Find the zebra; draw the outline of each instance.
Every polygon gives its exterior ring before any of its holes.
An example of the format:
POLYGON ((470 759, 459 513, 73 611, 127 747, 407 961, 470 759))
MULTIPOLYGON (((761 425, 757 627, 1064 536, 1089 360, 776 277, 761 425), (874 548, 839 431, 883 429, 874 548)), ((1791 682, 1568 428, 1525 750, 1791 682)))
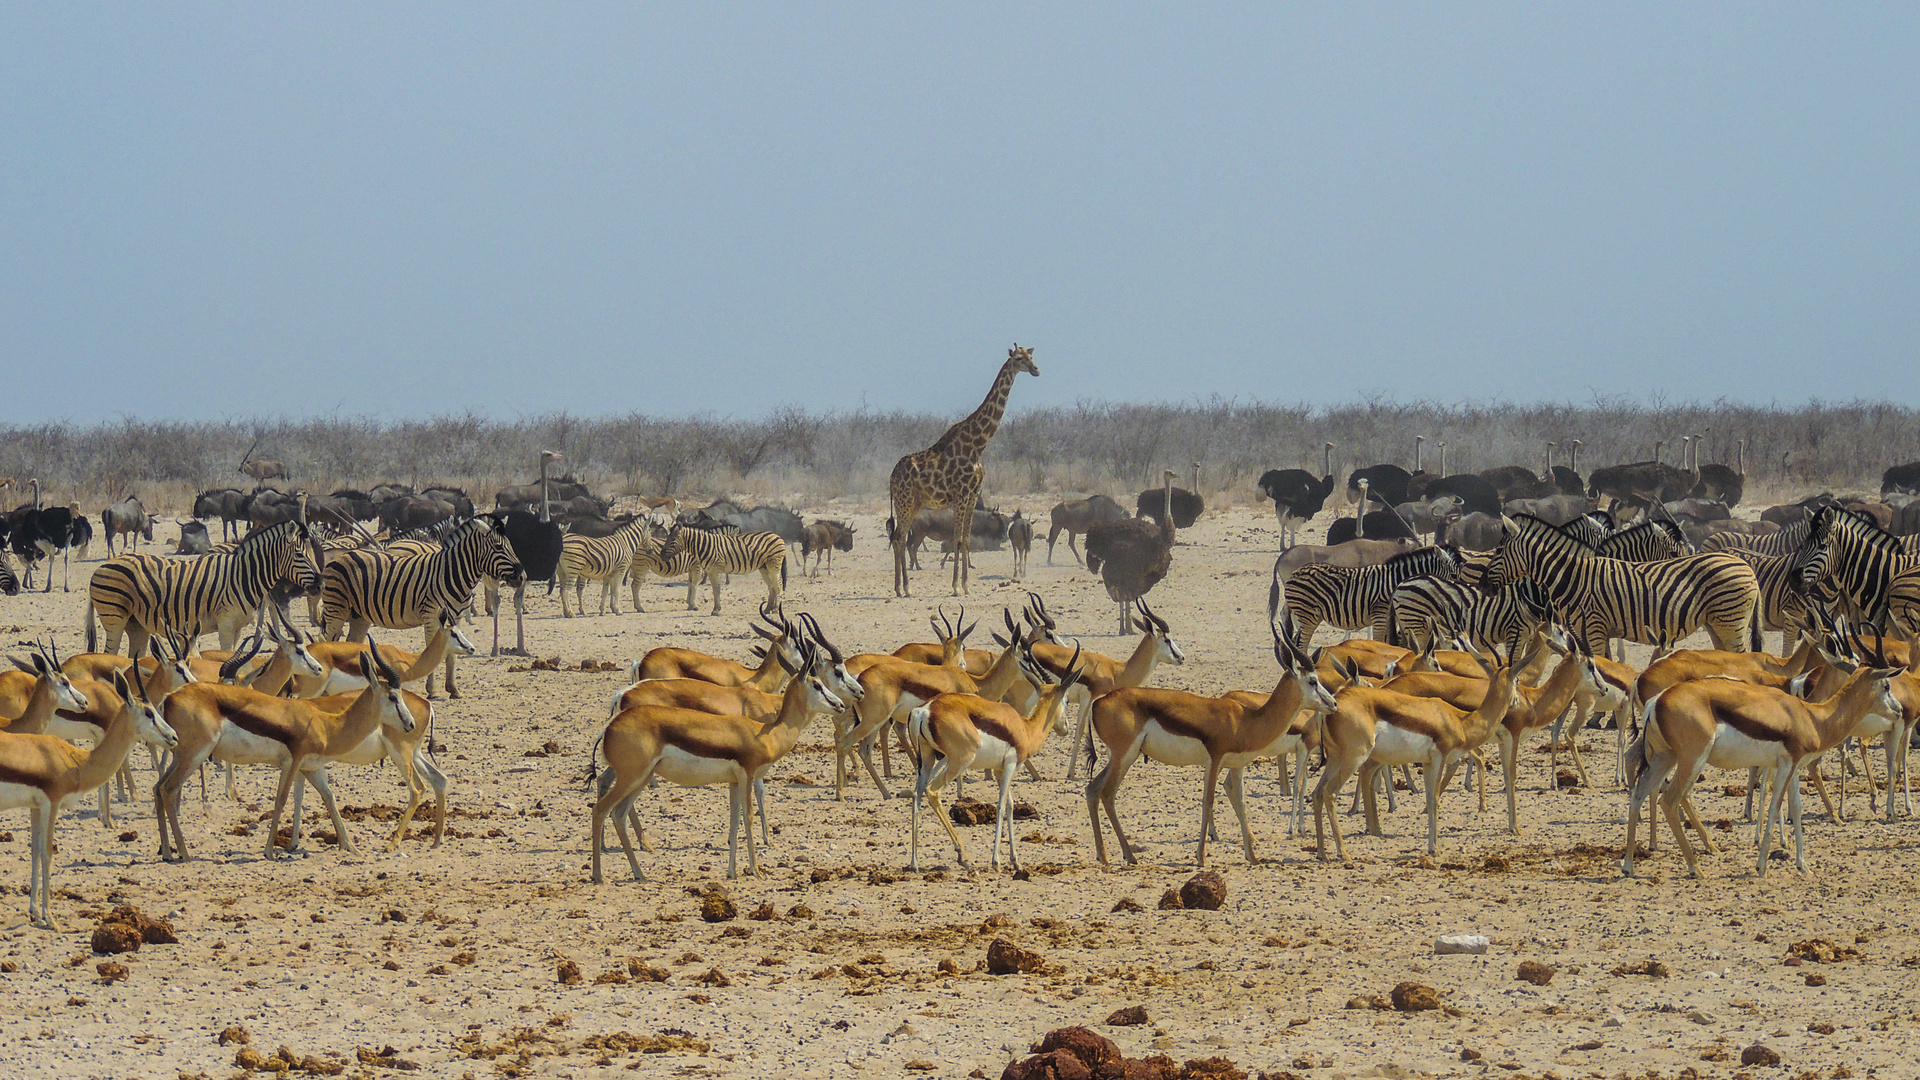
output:
POLYGON ((1603 511, 1594 510, 1577 516, 1561 527, 1569 534, 1588 546, 1596 549, 1613 532, 1611 515, 1603 511))
POLYGON ((9 596, 17 595, 20 590, 20 582, 12 566, 9 555, 4 549, 0 549, 0 593, 9 596))
POLYGON ((84 631, 88 651, 96 649, 95 615, 106 632, 108 653, 117 652, 123 631, 128 637, 130 656, 144 653, 149 637, 156 632, 176 632, 194 639, 211 627, 218 632, 221 649, 231 649, 267 594, 290 583, 304 593, 320 589, 318 566, 323 565, 318 545, 304 522, 285 521, 251 533, 229 554, 212 554, 184 559, 139 554, 115 556, 97 569, 90 578, 84 631))
MULTIPOLYGON (((445 546, 430 554, 401 555, 364 549, 341 553, 322 573, 322 605, 326 637, 337 640, 343 626, 349 641, 363 641, 371 625, 394 629, 425 627, 430 639, 442 611, 464 613, 472 606, 474 591, 481 577, 489 575, 512 587, 522 579, 520 565, 492 516, 479 516, 460 522, 448 535, 445 546)), ((454 678, 453 655, 449 652, 445 666, 448 697, 459 697, 454 678)), ((432 694, 432 677, 428 678, 427 694, 432 694)))
MULTIPOLYGON (((1458 576, 1461 564, 1459 552, 1450 546, 1416 548, 1374 566, 1348 567, 1314 564, 1298 567, 1284 583, 1285 607, 1290 614, 1292 641, 1304 647, 1323 623, 1345 630, 1370 628, 1375 640, 1387 641, 1392 595, 1396 587, 1412 578, 1431 576, 1451 580, 1458 576)), ((1270 620, 1282 606, 1281 566, 1277 561, 1269 597, 1270 620)))
POLYGON ((1830 505, 1813 512, 1808 538, 1798 556, 1796 572, 1801 587, 1810 588, 1825 580, 1830 580, 1863 620, 1884 629, 1889 619, 1904 632, 1920 632, 1920 557, 1908 554, 1906 545, 1861 513, 1830 505))
POLYGON ((1612 638, 1653 644, 1661 656, 1704 625, 1718 650, 1747 651, 1761 590, 1753 570, 1736 557, 1722 553, 1688 556, 1647 565, 1603 558, 1549 522, 1523 515, 1504 519, 1505 537, 1487 568, 1481 588, 1490 591, 1529 577, 1540 583, 1550 597, 1557 619, 1595 654, 1604 656, 1612 638))
POLYGON ((1602 557, 1637 563, 1652 563, 1680 557, 1694 553, 1680 526, 1671 520, 1652 520, 1638 523, 1608 535, 1596 545, 1589 545, 1602 557))
POLYGON ((697 609, 696 594, 697 580, 704 575, 712 591, 713 603, 711 614, 720 615, 722 575, 758 571, 769 589, 767 608, 778 609, 781 593, 787 582, 787 545, 779 535, 769 532, 740 533, 736 531, 703 529, 682 524, 675 526, 656 558, 661 564, 670 564, 684 551, 689 571, 687 606, 689 610, 697 609))
POLYGON ((676 578, 684 574, 690 576, 690 588, 693 583, 692 579, 701 576, 692 568, 689 554, 685 547, 678 548, 671 558, 662 558, 664 542, 650 533, 642 541, 630 560, 628 578, 633 609, 636 613, 644 611, 641 601, 641 589, 650 573, 663 579, 676 578))
POLYGON ((1752 637, 1754 651, 1761 651, 1761 633, 1767 630, 1777 630, 1783 633, 1780 655, 1789 655, 1797 638, 1819 633, 1809 601, 1826 608, 1841 600, 1838 589, 1829 582, 1817 582, 1810 597, 1798 572, 1799 552, 1767 556, 1748 549, 1735 548, 1725 552, 1741 559, 1753 569, 1761 590, 1760 603, 1752 637))
POLYGON ((651 520, 641 515, 607 537, 588 537, 569 534, 564 537, 556 576, 564 617, 572 617, 567 605, 567 593, 570 583, 575 591, 575 605, 584 616, 583 592, 586 581, 598 581, 601 585, 600 612, 605 613, 611 600, 612 613, 618 615, 618 587, 620 579, 627 574, 632 558, 645 541, 651 541, 651 520))
POLYGON ((1485 652, 1504 645, 1510 657, 1516 644, 1552 617, 1551 602, 1544 590, 1532 580, 1519 581, 1490 594, 1465 583, 1429 577, 1405 581, 1393 591, 1387 641, 1419 653, 1436 638, 1443 641, 1460 634, 1485 652))
POLYGON ((1800 550, 1807 541, 1813 519, 1809 516, 1791 523, 1772 533, 1760 534, 1745 534, 1733 532, 1719 532, 1705 539, 1700 546, 1702 552, 1721 551, 1737 552, 1743 550, 1767 556, 1790 555, 1800 550))

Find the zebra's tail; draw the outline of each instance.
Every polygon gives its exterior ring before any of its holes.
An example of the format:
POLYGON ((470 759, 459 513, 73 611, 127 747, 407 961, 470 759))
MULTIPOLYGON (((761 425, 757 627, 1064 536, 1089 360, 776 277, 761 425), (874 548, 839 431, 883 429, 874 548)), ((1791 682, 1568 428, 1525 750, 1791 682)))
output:
POLYGON ((784 591, 788 586, 788 560, 783 558, 781 565, 781 586, 784 591))
POLYGON ((84 633, 87 652, 96 652, 98 642, 94 604, 90 596, 85 608, 84 623, 84 633))

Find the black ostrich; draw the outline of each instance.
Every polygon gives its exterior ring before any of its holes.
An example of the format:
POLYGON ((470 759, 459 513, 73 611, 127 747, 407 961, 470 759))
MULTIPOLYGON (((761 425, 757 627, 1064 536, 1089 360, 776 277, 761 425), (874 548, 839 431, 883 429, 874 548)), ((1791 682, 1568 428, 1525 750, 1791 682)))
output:
POLYGON ((1920 461, 1889 467, 1883 474, 1881 491, 1883 495, 1898 492, 1920 492, 1920 461))
POLYGON ((1329 442, 1323 447, 1323 464, 1324 478, 1318 479, 1305 469, 1269 470, 1260 477, 1256 486, 1261 493, 1274 501, 1276 514, 1282 535, 1282 549, 1290 548, 1296 542, 1299 525, 1309 521, 1323 509, 1335 486, 1330 456, 1335 445, 1329 442))
MULTIPOLYGON (((536 515, 523 510, 509 510, 497 516, 500 526, 523 570, 522 580, 514 589, 516 625, 516 645, 510 654, 528 656, 524 639, 524 605, 527 581, 554 580, 561 554, 564 533, 560 525, 551 520, 548 500, 545 496, 548 463, 563 456, 555 451, 543 451, 540 456, 541 488, 540 513, 536 515)), ((487 579, 487 603, 494 625, 492 655, 499 656, 499 604, 497 583, 487 579)))
MULTIPOLYGON (((1174 523, 1180 529, 1190 528, 1204 511, 1204 501, 1199 492, 1200 463, 1195 461, 1192 465, 1194 477, 1192 490, 1172 488, 1171 511, 1174 523)), ((1164 492, 1160 487, 1141 491, 1136 498, 1136 516, 1158 522, 1164 503, 1164 492)))
POLYGON ((1170 567, 1176 529, 1171 506, 1175 472, 1168 470, 1163 473, 1162 514, 1156 515, 1157 525, 1142 517, 1093 523, 1089 526, 1085 540, 1086 564, 1089 571, 1099 574, 1110 597, 1120 605, 1120 632, 1123 636, 1131 631, 1130 609, 1165 576, 1170 567))
POLYGON ((1347 477, 1346 496, 1349 505, 1358 502, 1361 496, 1361 481, 1365 482, 1370 490, 1369 498, 1389 509, 1408 500, 1408 487, 1413 475, 1400 466, 1388 463, 1382 463, 1355 470, 1347 477))
POLYGON ((1689 497, 1718 500, 1730 508, 1738 505, 1744 493, 1744 439, 1737 443, 1737 466, 1730 467, 1722 463, 1712 463, 1697 466, 1695 470, 1699 479, 1689 497))

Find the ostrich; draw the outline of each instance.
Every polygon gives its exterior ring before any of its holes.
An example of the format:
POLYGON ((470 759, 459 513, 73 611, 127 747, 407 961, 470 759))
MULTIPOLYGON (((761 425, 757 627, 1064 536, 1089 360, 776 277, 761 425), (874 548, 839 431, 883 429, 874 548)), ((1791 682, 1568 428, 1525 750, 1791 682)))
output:
POLYGON ((1274 500, 1276 515, 1281 530, 1283 551, 1297 543, 1298 526, 1310 520, 1320 511, 1336 485, 1331 464, 1331 452, 1336 446, 1328 441, 1323 447, 1323 465, 1324 479, 1317 479, 1305 469, 1269 470, 1260 477, 1256 486, 1263 495, 1274 500))
POLYGON ((1691 497, 1716 499, 1724 503, 1730 508, 1738 505, 1743 494, 1744 484, 1744 439, 1737 442, 1737 466, 1732 468, 1722 463, 1711 463, 1697 467, 1698 482, 1691 497))
MULTIPOLYGON (((1199 478, 1201 466, 1200 462, 1193 462, 1193 487, 1191 491, 1178 488, 1172 488, 1172 512, 1175 525, 1181 529, 1191 528, 1204 509, 1204 502, 1200 494, 1199 478)), ((1161 512, 1163 493, 1158 487, 1141 491, 1136 498, 1136 516, 1157 521, 1161 512)))
POLYGON ((1100 575, 1110 597, 1120 605, 1120 634, 1125 635, 1132 631, 1130 608, 1162 579, 1170 567, 1176 529, 1172 507, 1175 471, 1165 470, 1163 474, 1162 509, 1157 525, 1142 517, 1092 524, 1086 534, 1086 563, 1089 570, 1100 575))
MULTIPOLYGON (((511 655, 528 656, 524 639, 524 603, 527 581, 552 580, 557 569, 563 542, 563 530, 551 520, 547 473, 549 463, 564 456, 557 451, 543 451, 540 455, 540 512, 536 515, 520 510, 506 511, 502 528, 524 572, 521 582, 514 589, 516 624, 516 645, 511 655)), ((497 584, 488 579, 488 603, 494 622, 493 656, 499 656, 499 602, 497 584)))

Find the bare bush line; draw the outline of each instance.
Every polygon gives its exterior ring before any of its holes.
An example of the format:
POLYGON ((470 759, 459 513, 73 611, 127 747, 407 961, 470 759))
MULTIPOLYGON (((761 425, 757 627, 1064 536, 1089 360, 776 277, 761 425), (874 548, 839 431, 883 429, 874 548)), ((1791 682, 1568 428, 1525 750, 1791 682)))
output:
MULTIPOLYGON (((721 494, 796 501, 884 504, 889 470, 900 455, 930 444, 954 417, 873 409, 819 414, 788 406, 761 418, 543 415, 504 422, 473 412, 401 421, 338 417, 187 422, 131 419, 91 426, 56 423, 0 427, 0 476, 39 477, 51 500, 96 507, 134 492, 153 506, 177 512, 202 488, 253 485, 235 467, 257 439, 255 456, 286 461, 293 486, 317 491, 389 481, 462 486, 488 505, 493 489, 532 478, 538 450, 560 449, 571 471, 602 491, 697 498, 721 494)), ((1658 440, 1668 462, 1678 462, 1680 436, 1704 434, 1700 461, 1733 463, 1737 443, 1744 439, 1750 491, 1787 493, 1819 488, 1874 490, 1886 466, 1920 458, 1920 410, 1872 402, 1758 406, 1722 402, 1673 405, 1601 398, 1592 403, 1459 405, 1374 399, 1330 408, 1215 399, 1175 404, 1083 403, 1011 413, 987 452, 988 491, 995 499, 1094 491, 1124 493, 1148 485, 1159 468, 1201 462, 1203 492, 1252 502, 1252 481, 1268 468, 1320 468, 1322 443, 1335 442, 1337 470, 1386 461, 1412 467, 1414 436, 1426 436, 1429 469, 1445 441, 1450 471, 1473 471, 1507 463, 1541 468, 1546 441, 1559 443, 1556 462, 1564 464, 1573 439, 1582 440, 1580 468, 1651 458, 1658 440)))

